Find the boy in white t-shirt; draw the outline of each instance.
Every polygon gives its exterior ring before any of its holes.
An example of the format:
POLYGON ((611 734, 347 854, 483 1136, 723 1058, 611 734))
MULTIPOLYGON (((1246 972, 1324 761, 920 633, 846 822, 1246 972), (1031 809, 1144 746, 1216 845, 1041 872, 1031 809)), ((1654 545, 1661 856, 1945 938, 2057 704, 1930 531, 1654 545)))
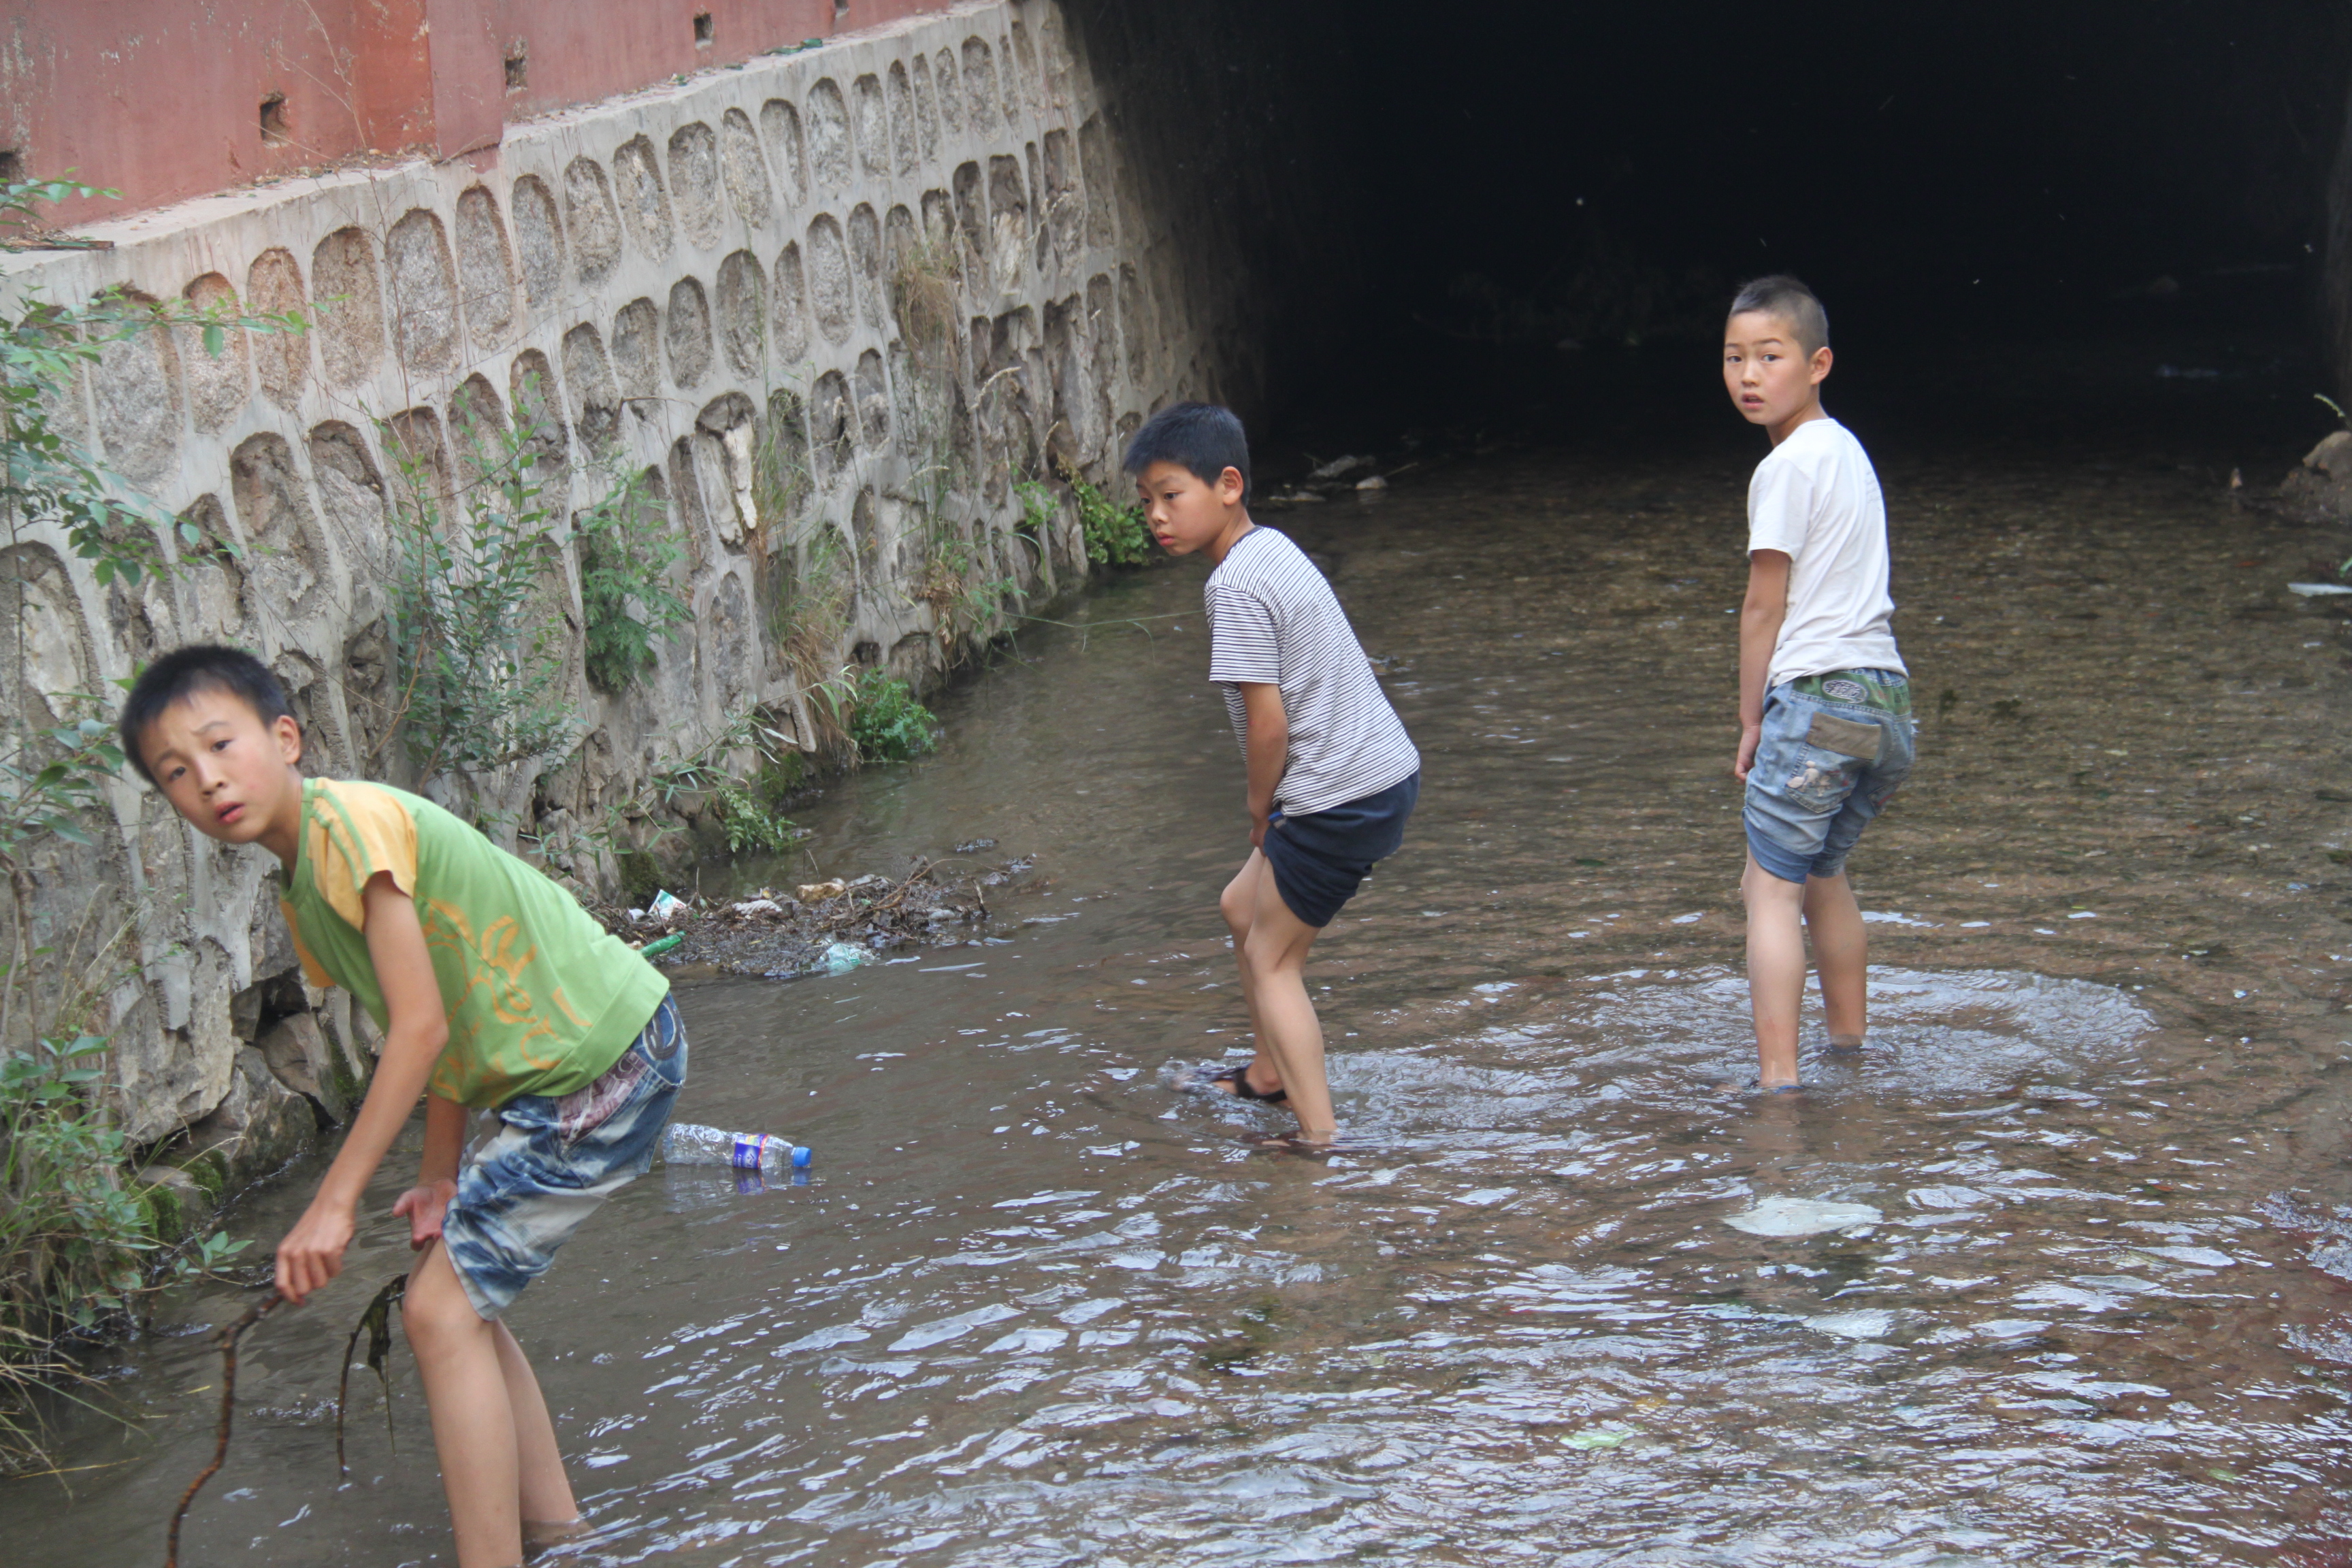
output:
POLYGON ((1724 363, 1725 384, 1740 413, 1769 434, 1774 447, 1755 471, 1748 496, 1750 578, 1740 619, 1739 745, 1733 773, 1746 784, 1748 955, 1761 1088, 1771 1091, 1798 1086, 1798 1030, 1810 933, 1833 1053, 1859 1053, 1866 1034, 1866 940, 1861 912, 1843 869, 1848 852, 1910 773, 1916 745, 1907 678, 1892 632, 1885 505, 1874 468, 1858 440, 1822 410, 1818 388, 1832 368, 1826 314, 1817 298, 1797 279, 1777 275, 1745 285, 1728 312, 1724 363))

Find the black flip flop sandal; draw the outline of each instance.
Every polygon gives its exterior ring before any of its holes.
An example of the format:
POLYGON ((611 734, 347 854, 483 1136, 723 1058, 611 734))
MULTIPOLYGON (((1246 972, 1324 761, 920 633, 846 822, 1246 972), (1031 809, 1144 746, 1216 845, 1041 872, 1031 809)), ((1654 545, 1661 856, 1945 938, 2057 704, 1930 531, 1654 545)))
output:
POLYGON ((1234 1068, 1216 1073, 1208 1079, 1208 1084, 1223 1087, 1224 1090, 1238 1099, 1279 1106, 1287 1106, 1286 1089, 1279 1089, 1268 1094, 1256 1091, 1247 1081, 1245 1068, 1234 1068))

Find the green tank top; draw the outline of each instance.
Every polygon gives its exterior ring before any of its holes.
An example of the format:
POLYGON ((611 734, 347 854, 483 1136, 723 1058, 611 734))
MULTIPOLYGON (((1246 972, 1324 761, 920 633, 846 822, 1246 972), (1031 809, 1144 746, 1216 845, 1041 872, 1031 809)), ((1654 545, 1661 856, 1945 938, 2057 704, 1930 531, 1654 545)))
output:
POLYGON ((590 1084, 614 1065, 657 1009, 669 986, 649 962, 596 924, 565 889, 440 806, 396 788, 357 781, 309 780, 305 782, 299 852, 283 908, 308 979, 316 985, 340 985, 356 998, 380 1027, 390 1026, 383 990, 365 941, 363 889, 381 871, 413 900, 446 1011, 449 1039, 428 1082, 433 1093, 470 1108, 489 1109, 522 1094, 560 1096, 590 1084))

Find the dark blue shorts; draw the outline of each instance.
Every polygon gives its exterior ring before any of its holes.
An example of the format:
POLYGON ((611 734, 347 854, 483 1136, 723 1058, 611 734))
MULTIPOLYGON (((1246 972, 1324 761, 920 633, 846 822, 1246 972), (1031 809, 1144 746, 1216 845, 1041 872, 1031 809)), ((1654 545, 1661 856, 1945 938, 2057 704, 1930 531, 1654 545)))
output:
POLYGON ((1283 902, 1304 922, 1318 929, 1328 925, 1354 894, 1375 863, 1401 847, 1404 827, 1418 798, 1419 771, 1411 777, 1375 794, 1303 816, 1275 815, 1262 844, 1283 902))

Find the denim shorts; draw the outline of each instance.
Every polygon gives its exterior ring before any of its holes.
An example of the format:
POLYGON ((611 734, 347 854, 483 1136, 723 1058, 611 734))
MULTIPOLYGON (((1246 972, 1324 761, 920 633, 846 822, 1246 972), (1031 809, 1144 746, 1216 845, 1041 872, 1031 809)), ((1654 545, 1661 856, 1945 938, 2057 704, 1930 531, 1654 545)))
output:
POLYGON ((614 1066, 592 1084, 562 1098, 521 1094, 496 1109, 497 1130, 468 1156, 443 1221, 443 1242, 473 1310, 485 1320, 499 1319, 529 1282, 548 1269, 554 1253, 608 1196, 649 1169, 688 1068, 688 1043, 674 999, 667 994, 652 1018, 614 1066))
POLYGON ((1759 867, 1790 883, 1838 875, 1863 831, 1907 778, 1916 759, 1916 733, 1907 679, 1901 672, 1856 668, 1810 676, 1772 688, 1766 696, 1760 740, 1747 784, 1743 816, 1749 850, 1759 867))
POLYGON ((1328 926, 1356 892, 1377 861, 1395 853, 1402 845, 1404 828, 1417 801, 1420 773, 1417 769, 1410 777, 1371 795, 1299 816, 1275 812, 1262 845, 1282 901, 1303 923, 1318 929, 1328 926))

